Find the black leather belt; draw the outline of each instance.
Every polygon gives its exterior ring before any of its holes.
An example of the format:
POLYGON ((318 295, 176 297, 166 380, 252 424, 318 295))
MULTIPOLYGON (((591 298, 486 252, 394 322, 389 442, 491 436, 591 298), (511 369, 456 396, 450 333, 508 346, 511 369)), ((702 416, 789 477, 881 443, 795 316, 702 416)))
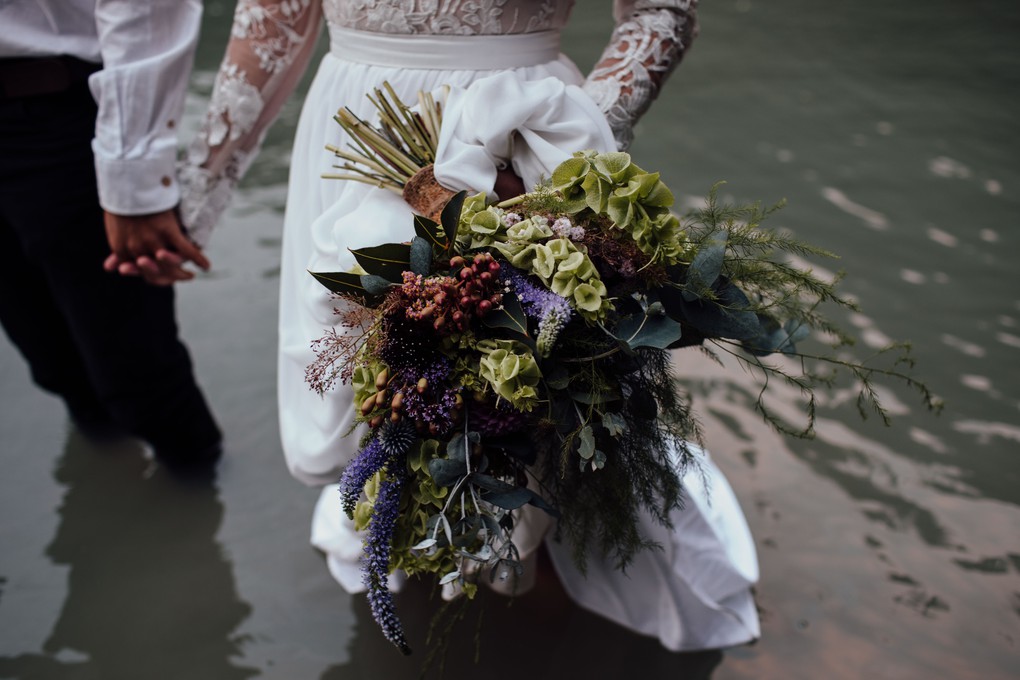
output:
POLYGON ((49 57, 28 57, 0 58, 0 100, 11 99, 57 94, 86 83, 89 75, 101 69, 101 65, 79 59, 71 56, 62 55, 49 57))

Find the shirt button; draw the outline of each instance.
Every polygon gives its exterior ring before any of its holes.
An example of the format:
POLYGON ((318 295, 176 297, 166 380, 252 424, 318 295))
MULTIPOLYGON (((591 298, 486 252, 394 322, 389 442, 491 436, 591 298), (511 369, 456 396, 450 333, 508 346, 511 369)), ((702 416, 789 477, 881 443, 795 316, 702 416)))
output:
POLYGON ((172 130, 175 126, 175 122, 172 118, 167 123, 167 127, 172 130))
POLYGON ((160 179, 161 183, 164 187, 169 187, 172 183, 172 179, 168 176, 164 176, 160 179))

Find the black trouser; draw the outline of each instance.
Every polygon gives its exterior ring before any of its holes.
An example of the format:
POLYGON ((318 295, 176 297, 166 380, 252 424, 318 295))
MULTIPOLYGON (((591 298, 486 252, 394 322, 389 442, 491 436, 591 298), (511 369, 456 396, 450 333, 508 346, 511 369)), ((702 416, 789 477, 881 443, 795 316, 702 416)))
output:
POLYGON ((108 420, 151 444, 159 455, 179 459, 219 443, 220 432, 195 381, 188 351, 178 338, 173 289, 147 285, 143 280, 105 272, 101 264, 109 252, 97 191, 91 144, 97 108, 82 78, 60 93, 22 97, 0 96, 0 322, 29 364, 34 382, 63 398, 73 419, 82 422, 108 420))

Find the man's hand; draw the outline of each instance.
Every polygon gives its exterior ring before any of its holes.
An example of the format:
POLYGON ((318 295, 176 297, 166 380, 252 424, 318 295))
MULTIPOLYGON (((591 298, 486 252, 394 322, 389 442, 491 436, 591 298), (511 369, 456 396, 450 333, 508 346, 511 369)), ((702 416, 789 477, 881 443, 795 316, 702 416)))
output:
POLYGON ((106 231, 112 254, 104 261, 104 268, 108 271, 128 275, 141 276, 150 284, 166 286, 176 282, 190 280, 195 274, 184 267, 185 262, 192 262, 207 271, 211 265, 199 248, 185 236, 175 211, 171 209, 156 214, 129 216, 104 213, 106 231))

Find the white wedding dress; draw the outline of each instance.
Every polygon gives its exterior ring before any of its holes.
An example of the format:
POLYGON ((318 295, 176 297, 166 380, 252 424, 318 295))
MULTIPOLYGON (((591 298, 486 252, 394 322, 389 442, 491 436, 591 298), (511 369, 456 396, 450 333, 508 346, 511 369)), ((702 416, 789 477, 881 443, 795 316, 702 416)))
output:
MULTIPOLYGON (((365 118, 374 110, 365 95, 386 80, 405 101, 414 101, 417 91, 452 86, 454 94, 466 92, 472 83, 486 83, 506 97, 487 97, 481 110, 461 115, 471 157, 483 166, 466 173, 455 152, 436 173, 452 189, 490 190, 488 186, 457 186, 460 177, 495 176, 495 166, 510 162, 527 182, 580 148, 626 148, 634 122, 644 112, 696 34, 695 0, 616 0, 616 28, 601 60, 586 78, 559 49, 558 36, 572 9, 572 0, 241 0, 205 124, 181 167, 183 220, 194 240, 203 244, 272 121, 304 71, 324 20, 331 40, 306 97, 294 141, 283 235, 279 325, 278 398, 283 449, 291 473, 305 484, 325 486, 312 520, 312 544, 325 553, 331 573, 348 592, 363 591, 359 566, 361 543, 341 509, 336 485, 341 471, 357 452, 357 433, 345 437, 356 413, 344 386, 320 398, 305 382, 305 369, 315 358, 309 344, 336 323, 333 300, 307 271, 339 271, 353 265, 350 248, 408 239, 413 232, 410 209, 396 194, 355 182, 323 179, 335 160, 325 145, 346 146, 347 141, 332 116, 343 105, 365 118), (525 162, 524 149, 503 143, 517 124, 537 135, 533 163, 525 162), (544 103, 536 107, 511 94, 526 90, 544 103), (573 121, 564 134, 561 117, 573 121)), ((640 554, 626 576, 592 555, 586 578, 572 564, 569 547, 543 539, 566 590, 578 604, 676 650, 721 648, 753 641, 761 633, 751 590, 758 577, 757 555, 743 513, 723 474, 705 453, 701 468, 685 479, 688 504, 674 515, 672 532, 647 517, 643 529, 665 548, 640 554)))

